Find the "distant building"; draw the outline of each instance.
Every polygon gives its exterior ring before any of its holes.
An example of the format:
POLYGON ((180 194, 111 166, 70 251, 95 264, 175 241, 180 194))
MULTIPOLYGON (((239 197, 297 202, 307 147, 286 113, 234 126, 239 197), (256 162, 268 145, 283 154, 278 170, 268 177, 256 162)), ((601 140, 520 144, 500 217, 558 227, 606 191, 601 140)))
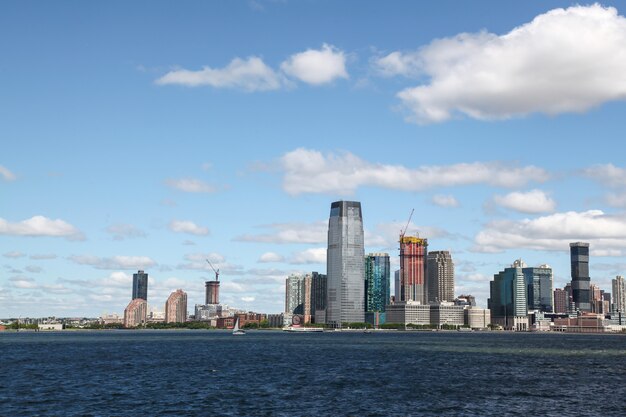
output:
POLYGON ((528 310, 535 310, 549 313, 554 311, 553 288, 553 274, 552 269, 549 265, 545 264, 538 267, 529 267, 523 268, 523 272, 527 289, 527 296, 528 310))
POLYGON ((467 294, 463 294, 454 299, 454 305, 467 306, 471 307, 476 306, 475 296, 467 294))
POLYGON ((569 294, 567 290, 563 289, 554 289, 554 313, 565 314, 570 313, 570 307, 571 299, 569 294))
POLYGON ((114 313, 112 314, 103 314, 100 318, 99 323, 104 325, 111 324, 123 324, 124 320, 123 316, 119 316, 119 315, 114 313))
POLYGON ((140 326, 145 324, 147 320, 147 303, 145 299, 139 298, 135 298, 129 303, 124 312, 124 327, 129 328, 140 326))
POLYGON ((44 324, 38 324, 38 330, 43 331, 58 331, 63 330, 63 324, 61 323, 48 323, 44 324))
POLYGON ((428 244, 427 239, 423 239, 416 236, 411 236, 401 235, 400 240, 400 301, 406 302, 409 301, 416 301, 426 305, 427 301, 427 295, 425 290, 427 249, 428 244))
POLYGON ((430 325, 430 306, 414 301, 410 301, 406 302, 402 302, 387 306, 386 313, 386 323, 398 323, 406 325, 408 324, 421 325, 430 325))
POLYGON ((388 253, 370 253, 365 258, 365 318, 367 322, 376 326, 385 322, 385 310, 390 298, 390 259, 388 253))
POLYGON ((428 302, 431 303, 446 301, 452 302, 454 299, 454 289, 455 283, 454 264, 451 255, 449 251, 432 251, 427 254, 427 288, 428 302))
POLYGON ((492 323, 502 326, 506 330, 527 331, 528 327, 526 288, 523 270, 525 266, 522 260, 517 260, 510 268, 506 268, 502 271, 494 275, 494 279, 490 283, 490 297, 488 300, 488 307, 491 312, 491 317, 492 323))
POLYGON ((148 283, 148 274, 143 271, 144 270, 139 270, 137 273, 133 274, 133 285, 132 298, 133 300, 139 298, 147 301, 148 283))
POLYGON ((465 325, 465 318, 464 307, 455 305, 451 302, 441 302, 430 305, 430 324, 439 327, 446 325, 459 327, 465 325))
POLYGON ((304 314, 304 301, 305 295, 304 276, 291 274, 285 281, 285 312, 302 315, 304 314))
POLYGON ((328 233, 327 268, 327 293, 326 324, 330 327, 341 328, 343 323, 350 322, 364 322, 364 247, 363 221, 361 203, 352 201, 338 201, 331 204, 328 233))
POLYGON ((571 273, 571 279, 572 296, 576 309, 582 312, 591 312, 591 307, 589 265, 589 243, 579 242, 570 243, 571 273))
POLYGON ((400 274, 400 270, 396 270, 394 273, 394 302, 399 302, 401 299, 401 285, 400 274))
POLYGON ((489 309, 485 309, 474 307, 469 307, 464 309, 465 325, 473 329, 484 329, 488 327, 491 323, 491 315, 489 309))
POLYGON ((183 289, 178 289, 170 294, 166 302, 165 307, 165 323, 183 323, 187 321, 187 293, 182 290, 183 289))
POLYGON ((625 281, 622 276, 616 276, 616 278, 612 280, 612 290, 613 306, 613 311, 618 312, 626 312, 626 294, 625 281))
POLYGON ((312 299, 311 303, 312 307, 313 322, 318 323, 325 323, 326 302, 327 294, 327 276, 314 271, 311 275, 312 281, 312 299))
POLYGON ((220 282, 216 280, 210 281, 205 281, 205 305, 214 304, 219 304, 219 296, 220 282))
POLYGON ((209 321, 216 318, 220 316, 222 312, 222 305, 218 304, 210 304, 200 305, 196 304, 194 310, 195 321, 209 321))

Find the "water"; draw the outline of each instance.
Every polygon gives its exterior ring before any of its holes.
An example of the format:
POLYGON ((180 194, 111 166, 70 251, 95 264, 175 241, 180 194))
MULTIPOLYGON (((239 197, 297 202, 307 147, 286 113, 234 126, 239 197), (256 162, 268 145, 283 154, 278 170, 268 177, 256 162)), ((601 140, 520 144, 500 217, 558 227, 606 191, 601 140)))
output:
POLYGON ((102 331, 96 332, 23 333, 0 333, 0 416, 66 415, 117 416, 137 415, 156 416, 198 415, 303 416, 351 415, 356 416, 412 415, 417 416, 622 416, 626 415, 626 337, 619 335, 516 334, 492 333, 422 332, 293 334, 257 331, 237 338, 224 331, 102 331))

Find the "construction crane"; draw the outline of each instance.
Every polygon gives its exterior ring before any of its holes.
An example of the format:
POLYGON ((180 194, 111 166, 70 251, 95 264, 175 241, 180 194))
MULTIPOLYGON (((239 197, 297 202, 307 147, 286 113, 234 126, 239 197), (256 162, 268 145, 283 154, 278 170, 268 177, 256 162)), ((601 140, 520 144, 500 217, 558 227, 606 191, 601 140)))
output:
POLYGON ((215 273, 215 280, 218 281, 219 281, 219 268, 216 270, 209 260, 207 258, 206 261, 208 263, 215 273))
POLYGON ((400 231, 400 238, 403 238, 406 233, 407 230, 409 226, 412 216, 414 212, 414 210, 413 208, 410 214, 409 218, 406 225, 404 229, 400 231))

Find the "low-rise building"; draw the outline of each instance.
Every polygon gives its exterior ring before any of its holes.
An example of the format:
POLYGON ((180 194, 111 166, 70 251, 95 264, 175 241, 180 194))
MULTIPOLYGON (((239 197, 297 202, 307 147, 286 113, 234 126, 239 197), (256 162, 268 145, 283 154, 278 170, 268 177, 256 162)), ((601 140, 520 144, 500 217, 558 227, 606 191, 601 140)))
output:
POLYGON ((38 324, 38 330, 41 331, 56 331, 63 330, 63 324, 61 323, 47 323, 43 324, 38 324))
POLYGON ((386 307, 386 323, 398 323, 406 325, 408 324, 421 325, 430 325, 430 306, 416 301, 409 301, 392 304, 386 307))
POLYGON ((465 322, 466 326, 472 329, 483 329, 488 328, 491 323, 491 317, 490 310, 476 307, 469 307, 464 310, 465 322))
POLYGON ((463 326, 465 322, 464 306, 458 306, 451 302, 442 302, 430 305, 430 324, 439 327, 444 325, 453 326, 463 326))

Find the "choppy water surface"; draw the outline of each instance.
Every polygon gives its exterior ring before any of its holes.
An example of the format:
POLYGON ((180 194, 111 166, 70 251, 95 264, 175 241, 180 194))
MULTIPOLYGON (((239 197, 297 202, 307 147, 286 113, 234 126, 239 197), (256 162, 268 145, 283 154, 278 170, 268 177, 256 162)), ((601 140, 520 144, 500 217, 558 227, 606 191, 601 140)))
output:
POLYGON ((0 333, 0 416, 62 415, 126 416, 131 415, 220 415, 315 416, 338 415, 371 416, 393 415, 438 416, 468 415, 551 416, 626 416, 626 336, 592 335, 418 332, 293 334, 257 331, 238 338, 222 331, 103 331, 97 332, 22 333, 0 333))

